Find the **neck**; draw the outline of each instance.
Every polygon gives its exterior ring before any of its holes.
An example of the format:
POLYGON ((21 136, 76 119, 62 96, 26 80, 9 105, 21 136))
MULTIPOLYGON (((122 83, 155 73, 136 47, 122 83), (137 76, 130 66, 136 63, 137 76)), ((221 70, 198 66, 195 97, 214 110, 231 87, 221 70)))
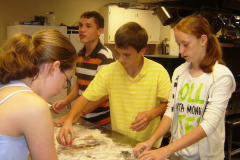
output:
POLYGON ((133 78, 135 78, 140 72, 143 66, 144 61, 142 56, 141 59, 142 60, 138 61, 140 62, 131 67, 127 68, 125 68, 126 72, 127 72, 127 74, 133 78))
POLYGON ((95 40, 87 43, 85 43, 85 47, 86 51, 85 53, 85 57, 88 57, 92 52, 94 50, 98 43, 98 39, 95 40))
POLYGON ((42 87, 39 88, 40 83, 39 85, 39 79, 42 79, 38 77, 37 79, 33 80, 31 79, 33 78, 26 78, 21 80, 22 82, 26 84, 29 88, 31 88, 32 91, 37 94, 40 95, 41 89, 40 88, 42 87))
POLYGON ((26 78, 24 79, 20 80, 28 86, 28 87, 32 89, 31 85, 32 87, 32 80, 30 78, 26 78))
POLYGON ((199 69, 199 64, 197 65, 190 64, 192 65, 189 67, 189 71, 190 75, 194 78, 196 78, 200 76, 204 73, 202 69, 200 67, 199 69))
POLYGON ((196 71, 201 70, 199 66, 199 64, 193 63, 191 63, 190 68, 190 70, 195 70, 196 71))

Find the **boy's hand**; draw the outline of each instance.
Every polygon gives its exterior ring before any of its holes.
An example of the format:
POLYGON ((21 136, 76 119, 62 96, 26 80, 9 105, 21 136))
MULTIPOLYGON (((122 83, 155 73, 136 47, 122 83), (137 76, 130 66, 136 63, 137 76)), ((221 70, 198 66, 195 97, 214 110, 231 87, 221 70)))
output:
MULTIPOLYGON (((54 121, 53 123, 58 124, 64 125, 63 124, 64 120, 67 118, 68 114, 67 114, 63 116, 54 121)), ((73 122, 74 123, 78 121, 80 117, 78 114, 74 119, 73 122)))
POLYGON ((60 112, 58 111, 60 111, 65 108, 66 108, 67 104, 68 103, 64 100, 60 100, 55 102, 54 102, 52 106, 52 108, 54 112, 54 113, 59 114, 60 112))
POLYGON ((133 125, 129 128, 133 130, 131 131, 135 131, 139 132, 143 130, 148 126, 152 119, 150 115, 149 116, 149 111, 143 111, 145 112, 141 112, 136 116, 135 121, 134 121, 130 124, 133 125))

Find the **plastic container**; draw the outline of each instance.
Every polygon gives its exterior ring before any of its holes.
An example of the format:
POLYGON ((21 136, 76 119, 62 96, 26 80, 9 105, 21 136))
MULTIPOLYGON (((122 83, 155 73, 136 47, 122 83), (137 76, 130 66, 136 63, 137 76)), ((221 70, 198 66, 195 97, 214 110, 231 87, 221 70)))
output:
POLYGON ((49 12, 48 20, 48 24, 51 26, 55 26, 55 17, 54 12, 49 12))
POLYGON ((49 21, 49 13, 46 13, 45 17, 44 26, 49 26, 50 25, 48 21, 49 21))

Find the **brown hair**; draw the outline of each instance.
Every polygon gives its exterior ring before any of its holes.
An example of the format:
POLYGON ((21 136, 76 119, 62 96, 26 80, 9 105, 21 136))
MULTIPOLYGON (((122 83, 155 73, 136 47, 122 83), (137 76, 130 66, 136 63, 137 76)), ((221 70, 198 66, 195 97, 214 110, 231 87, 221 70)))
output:
POLYGON ((104 28, 104 19, 101 14, 95 11, 87 11, 83 13, 80 17, 81 18, 85 18, 89 19, 93 17, 94 19, 95 24, 97 25, 97 29, 102 28, 104 28))
POLYGON ((183 32, 187 34, 191 34, 195 36, 199 39, 203 34, 207 36, 208 38, 206 51, 206 55, 205 56, 201 62, 199 67, 206 73, 211 73, 213 70, 213 66, 217 60, 219 64, 221 64, 225 65, 224 61, 222 59, 222 50, 218 40, 212 33, 211 31, 212 31, 211 27, 207 20, 203 17, 199 15, 192 15, 184 18, 174 27, 174 30, 178 30, 183 32))
POLYGON ((60 32, 56 30, 45 29, 41 31, 37 32, 31 36, 21 33, 8 38, 4 43, 1 49, 0 56, 0 84, 8 84, 12 80, 20 80, 26 78, 31 78, 34 80, 38 75, 40 71, 40 67, 44 64, 49 63, 56 61, 60 61, 60 67, 61 71, 67 70, 73 68, 77 59, 76 51, 74 47, 70 41, 60 32))
POLYGON ((145 29, 141 27, 138 23, 132 22, 128 22, 123 25, 116 31, 115 38, 115 43, 117 47, 122 48, 126 48, 129 46, 130 46, 136 49, 138 53, 145 47, 146 47, 148 40, 148 35, 145 29))

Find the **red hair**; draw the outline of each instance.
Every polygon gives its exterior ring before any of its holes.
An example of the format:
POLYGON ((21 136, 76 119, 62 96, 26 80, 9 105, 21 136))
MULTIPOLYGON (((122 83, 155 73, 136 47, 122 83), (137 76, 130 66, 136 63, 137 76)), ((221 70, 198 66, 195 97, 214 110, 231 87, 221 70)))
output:
POLYGON ((202 61, 201 62, 199 67, 206 73, 210 73, 213 71, 213 67, 216 61, 220 64, 226 65, 224 61, 222 59, 222 50, 218 40, 212 33, 212 29, 210 25, 207 20, 203 17, 199 15, 192 15, 184 18, 174 27, 174 30, 178 30, 187 34, 190 34, 195 36, 199 39, 202 35, 206 35, 208 38, 206 50, 206 54, 202 61))

